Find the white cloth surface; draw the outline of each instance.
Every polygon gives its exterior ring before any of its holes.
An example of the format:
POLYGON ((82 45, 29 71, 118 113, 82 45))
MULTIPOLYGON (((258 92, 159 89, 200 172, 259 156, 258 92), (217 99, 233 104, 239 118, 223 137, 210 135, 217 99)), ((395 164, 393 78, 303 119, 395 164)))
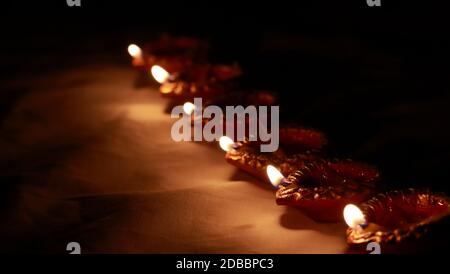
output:
POLYGON ((134 88, 137 73, 128 67, 106 64, 61 71, 53 75, 38 75, 26 81, 12 81, 9 85, 27 89, 27 93, 17 101, 1 125, 2 138, 0 144, 3 175, 19 178, 12 188, 6 209, 2 214, 1 228, 2 250, 22 250, 66 253, 66 243, 73 241, 79 242, 83 252, 145 253, 341 253, 346 251, 344 224, 317 223, 295 209, 276 206, 273 188, 241 172, 224 161, 224 153, 214 144, 188 142, 176 143, 170 137, 171 126, 174 121, 164 110, 168 101, 159 96, 156 89, 147 87, 134 88))

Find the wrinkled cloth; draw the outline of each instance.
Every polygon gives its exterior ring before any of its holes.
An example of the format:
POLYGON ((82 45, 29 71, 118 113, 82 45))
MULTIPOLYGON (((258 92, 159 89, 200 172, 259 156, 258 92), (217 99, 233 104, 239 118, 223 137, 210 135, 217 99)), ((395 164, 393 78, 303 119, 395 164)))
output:
POLYGON ((0 252, 36 252, 67 253, 66 246, 69 242, 79 242, 83 253, 341 253, 346 251, 344 224, 317 223, 295 209, 277 206, 272 187, 245 174, 225 162, 223 153, 215 143, 174 142, 169 133, 174 120, 164 111, 168 101, 159 96, 156 88, 135 87, 137 73, 129 67, 105 63, 94 66, 84 66, 62 70, 51 75, 40 75, 8 82, 10 90, 25 91, 12 104, 3 119, 0 131, 1 169, 3 186, 0 234, 0 252))

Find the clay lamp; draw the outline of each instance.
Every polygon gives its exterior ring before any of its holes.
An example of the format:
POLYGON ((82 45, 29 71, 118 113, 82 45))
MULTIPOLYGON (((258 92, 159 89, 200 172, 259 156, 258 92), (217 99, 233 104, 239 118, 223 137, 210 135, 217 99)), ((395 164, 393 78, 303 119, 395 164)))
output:
POLYGON ((330 161, 320 158, 307 161, 298 161, 297 170, 284 177, 283 172, 274 173, 279 170, 274 167, 267 171, 272 184, 278 188, 276 195, 276 203, 279 205, 284 205, 298 208, 307 215, 316 221, 327 222, 339 222, 342 218, 342 211, 347 204, 352 203, 358 203, 367 200, 375 194, 375 185, 379 178, 379 174, 377 169, 368 165, 347 160, 342 161, 330 161))
POLYGON ((427 190, 423 190, 408 189, 401 191, 391 191, 387 193, 380 194, 357 206, 353 205, 348 205, 344 211, 344 218, 349 227, 347 231, 347 242, 352 250, 365 250, 367 245, 372 242, 378 243, 381 249, 381 253, 404 253, 429 252, 440 248, 444 249, 447 248, 444 243, 449 241, 448 233, 450 218, 450 199, 446 196, 442 194, 435 194, 427 190))
POLYGON ((256 141, 249 141, 235 142, 230 138, 226 136, 222 137, 220 141, 220 146, 226 153, 225 158, 227 162, 248 173, 264 181, 269 182, 266 171, 267 166, 271 165, 279 167, 282 172, 290 173, 297 169, 303 163, 316 160, 320 157, 316 151, 319 150, 328 142, 323 133, 312 129, 297 127, 283 127, 279 129, 280 145, 284 145, 284 149, 279 149, 275 152, 267 153, 260 152, 260 142, 256 141), (304 148, 303 152, 293 154, 289 153, 289 146, 300 146, 304 148))

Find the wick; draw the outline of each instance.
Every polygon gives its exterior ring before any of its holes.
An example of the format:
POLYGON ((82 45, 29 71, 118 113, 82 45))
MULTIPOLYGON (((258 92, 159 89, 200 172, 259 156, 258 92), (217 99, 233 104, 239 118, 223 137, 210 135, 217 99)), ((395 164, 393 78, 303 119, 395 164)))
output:
POLYGON ((240 144, 237 142, 233 142, 232 147, 231 145, 232 149, 236 149, 240 147, 240 144))
POLYGON ((285 187, 291 184, 291 182, 285 178, 283 178, 278 185, 278 189, 280 186, 284 186, 285 187))
POLYGON ((279 189, 281 186, 286 187, 292 183, 285 178, 284 178, 276 185, 272 184, 272 185, 274 188, 275 189, 279 189))
POLYGON ((356 226, 355 230, 360 232, 361 231, 362 231, 368 227, 368 223, 366 221, 365 223, 359 224, 356 226))

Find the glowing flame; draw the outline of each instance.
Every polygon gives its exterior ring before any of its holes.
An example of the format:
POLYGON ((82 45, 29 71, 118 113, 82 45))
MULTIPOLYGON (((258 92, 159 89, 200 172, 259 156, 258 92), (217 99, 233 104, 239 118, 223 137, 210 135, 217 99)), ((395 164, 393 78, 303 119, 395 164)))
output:
POLYGON ((140 47, 134 44, 130 44, 128 47, 128 52, 131 56, 135 58, 137 57, 141 57, 142 55, 142 51, 140 47))
POLYGON ((352 204, 349 204, 345 206, 343 213, 345 221, 349 227, 354 228, 358 227, 358 225, 362 225, 367 223, 362 212, 357 206, 352 204))
POLYGON ((283 174, 276 168, 274 166, 270 165, 268 165, 266 169, 267 175, 268 176, 270 181, 274 187, 278 187, 278 186, 282 181, 284 178, 283 174))
POLYGON ((225 151, 227 152, 231 150, 232 149, 234 145, 234 141, 230 138, 226 136, 222 136, 219 140, 220 147, 225 151))
POLYGON ((189 115, 191 115, 194 111, 196 107, 193 103, 189 102, 185 102, 187 103, 184 103, 183 108, 184 112, 189 115))
POLYGON ((161 84, 163 83, 169 78, 170 74, 163 68, 157 65, 155 65, 151 67, 151 73, 153 77, 157 82, 161 84))

